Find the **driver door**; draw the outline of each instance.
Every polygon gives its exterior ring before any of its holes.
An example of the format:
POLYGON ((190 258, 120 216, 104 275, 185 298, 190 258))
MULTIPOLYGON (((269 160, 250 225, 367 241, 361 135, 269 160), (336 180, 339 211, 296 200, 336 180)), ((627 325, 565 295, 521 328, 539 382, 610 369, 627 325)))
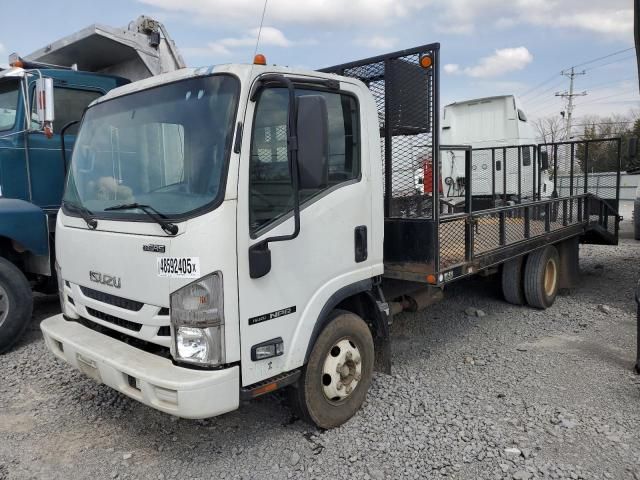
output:
POLYGON ((356 95, 349 90, 351 86, 342 82, 343 91, 296 88, 296 95, 321 95, 325 97, 328 111, 329 153, 328 185, 321 189, 300 191, 300 234, 292 240, 268 243, 271 254, 271 271, 261 278, 250 278, 248 256, 249 247, 269 237, 291 234, 294 230, 292 185, 287 153, 287 122, 288 96, 285 88, 263 88, 255 102, 250 103, 247 113, 239 176, 237 229, 242 373, 243 385, 249 385, 300 366, 304 360, 308 338, 324 304, 340 286, 358 281, 369 267, 367 260, 356 260, 354 238, 355 232, 371 232, 372 207, 369 173, 361 160, 369 153, 361 141, 361 119, 356 95), (251 347, 260 343, 281 337, 284 347, 284 355, 256 361, 251 359, 251 347))

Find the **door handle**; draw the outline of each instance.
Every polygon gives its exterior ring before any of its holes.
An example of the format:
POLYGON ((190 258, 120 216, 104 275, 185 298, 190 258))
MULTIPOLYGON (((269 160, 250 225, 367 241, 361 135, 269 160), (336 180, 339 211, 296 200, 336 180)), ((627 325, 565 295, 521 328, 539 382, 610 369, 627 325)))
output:
POLYGON ((368 257, 367 238, 367 227, 363 225, 355 228, 354 232, 355 254, 355 262, 358 263, 365 261, 368 257))

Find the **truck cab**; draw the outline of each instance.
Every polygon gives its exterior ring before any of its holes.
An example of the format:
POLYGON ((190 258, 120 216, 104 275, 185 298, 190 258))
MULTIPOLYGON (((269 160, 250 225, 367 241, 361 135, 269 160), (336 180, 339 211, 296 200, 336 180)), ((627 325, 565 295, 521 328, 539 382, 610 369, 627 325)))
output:
MULTIPOLYGON (((489 204, 495 206, 499 204, 491 199, 517 197, 518 201, 524 198, 536 198, 532 178, 540 176, 541 187, 540 196, 549 197, 552 192, 552 184, 549 180, 549 176, 545 175, 535 147, 536 137, 534 130, 525 112, 514 95, 502 95, 456 102, 445 106, 443 110, 442 132, 441 137, 442 145, 470 145, 474 150, 474 158, 472 167, 475 179, 474 195, 485 195, 489 204), (497 150, 500 156, 492 159, 491 153, 500 147, 510 147, 509 151, 497 150), (524 183, 518 193, 518 178, 522 178, 524 183), (493 161, 497 161, 494 169, 493 161)), ((441 156, 441 173, 443 193, 450 199, 463 198, 466 184, 464 153, 453 149, 443 149, 441 156)))
POLYGON ((56 230, 59 285, 64 311, 41 324, 48 346, 56 355, 100 381, 155 408, 186 418, 208 417, 238 408, 240 399, 297 381, 310 361, 318 365, 313 375, 325 376, 325 384, 313 381, 315 393, 300 391, 305 412, 319 425, 334 426, 348 419, 363 400, 373 367, 373 334, 383 313, 371 293, 374 280, 382 274, 382 178, 376 106, 366 86, 358 80, 324 73, 258 65, 227 65, 184 70, 125 85, 94 101, 85 114, 75 148, 56 230), (324 339, 328 322, 343 336, 324 339), (367 322, 352 312, 373 310, 367 322), (315 406, 319 395, 328 402, 325 409, 315 406), (356 325, 357 335, 344 334, 350 324, 356 325), (346 410, 335 406, 349 404, 346 410))

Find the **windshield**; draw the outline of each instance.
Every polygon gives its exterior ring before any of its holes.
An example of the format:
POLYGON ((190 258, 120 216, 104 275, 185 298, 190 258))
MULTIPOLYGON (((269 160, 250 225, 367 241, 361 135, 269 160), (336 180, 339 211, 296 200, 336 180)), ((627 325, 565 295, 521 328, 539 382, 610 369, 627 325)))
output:
POLYGON ((238 81, 230 75, 216 75, 208 77, 185 80, 105 101, 87 110, 75 145, 63 201, 80 204, 96 215, 103 217, 147 216, 139 210, 104 212, 107 208, 125 203, 137 203, 150 206, 168 217, 182 216, 222 198, 224 177, 231 141, 239 88, 238 81))
POLYGON ((11 129, 15 123, 17 109, 19 97, 18 86, 19 88, 19 81, 14 79, 5 79, 0 82, 0 131, 11 129))

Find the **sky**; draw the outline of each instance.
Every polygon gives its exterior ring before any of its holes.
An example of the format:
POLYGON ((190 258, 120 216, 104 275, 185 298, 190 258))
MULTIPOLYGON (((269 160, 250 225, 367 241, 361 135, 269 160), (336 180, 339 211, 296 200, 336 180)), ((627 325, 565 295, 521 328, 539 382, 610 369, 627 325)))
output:
MULTIPOLYGON (((640 107, 637 72, 633 47, 633 0, 268 0, 258 52, 265 54, 269 63, 294 67, 319 68, 433 42, 441 43, 441 104, 493 95, 516 94, 529 117, 557 116, 564 107, 564 100, 554 95, 567 90, 569 81, 560 72, 574 65, 586 74, 576 77, 575 92, 587 91, 587 95, 575 99, 574 116, 624 114, 640 107)), ((4 0, 3 17, 10 19, 0 31, 0 59, 15 51, 25 55, 53 41, 94 23, 123 27, 143 13, 163 22, 190 67, 222 63, 249 63, 252 59, 265 0, 111 0, 105 3, 71 0, 38 3, 36 16, 26 10, 24 1, 4 0)))

